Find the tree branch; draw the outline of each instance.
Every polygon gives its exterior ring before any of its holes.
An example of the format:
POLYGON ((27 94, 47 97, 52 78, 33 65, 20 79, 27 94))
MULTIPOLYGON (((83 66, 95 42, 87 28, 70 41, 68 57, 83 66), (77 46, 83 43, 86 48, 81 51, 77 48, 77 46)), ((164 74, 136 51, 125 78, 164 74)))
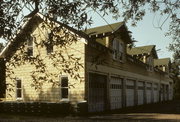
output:
POLYGON ((35 14, 39 12, 39 0, 34 0, 35 4, 35 8, 31 13, 24 17, 26 18, 34 16, 35 14))

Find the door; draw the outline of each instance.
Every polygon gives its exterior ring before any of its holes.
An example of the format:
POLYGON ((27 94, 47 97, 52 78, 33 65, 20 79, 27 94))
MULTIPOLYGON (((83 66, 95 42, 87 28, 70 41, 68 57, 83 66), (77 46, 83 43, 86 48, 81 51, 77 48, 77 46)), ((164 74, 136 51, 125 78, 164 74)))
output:
POLYGON ((159 97, 158 84, 156 82, 153 87, 154 87, 154 92, 153 90, 154 98, 154 102, 158 102, 159 101, 159 97))
POLYGON ((115 77, 111 77, 110 84, 109 83, 110 87, 109 85, 110 89, 110 104, 111 110, 115 109, 119 109, 122 108, 122 83, 123 79, 121 78, 115 77))
POLYGON ((147 103, 151 103, 152 101, 152 83, 147 83, 146 86, 147 88, 146 93, 147 103))
POLYGON ((126 82, 126 104, 127 108, 129 106, 134 106, 135 98, 135 81, 133 80, 129 80, 129 78, 126 82))
POLYGON ((88 108, 89 112, 99 112, 104 111, 106 107, 107 95, 107 77, 106 75, 102 75, 94 73, 89 73, 89 93, 88 104, 88 108))
POLYGON ((144 82, 142 81, 138 81, 137 86, 138 84, 138 105, 140 105, 144 104, 144 89, 145 91, 144 86, 144 82))

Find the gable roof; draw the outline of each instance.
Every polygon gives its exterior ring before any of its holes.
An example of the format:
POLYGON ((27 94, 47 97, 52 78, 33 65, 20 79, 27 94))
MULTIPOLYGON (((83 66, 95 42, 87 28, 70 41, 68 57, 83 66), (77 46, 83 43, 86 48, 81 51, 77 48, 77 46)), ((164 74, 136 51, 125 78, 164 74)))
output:
MULTIPOLYGON (((12 47, 13 45, 13 47, 17 47, 19 46, 14 46, 15 43, 20 43, 21 40, 18 39, 23 36, 24 36, 23 33, 24 31, 28 31, 32 30, 34 23, 35 22, 37 22, 37 19, 41 21, 44 20, 49 20, 55 22, 55 23, 60 25, 71 31, 76 34, 80 36, 80 37, 88 40, 89 37, 84 32, 80 31, 77 30, 67 25, 55 20, 51 18, 49 18, 45 16, 40 13, 35 14, 34 16, 26 18, 24 18, 24 20, 20 28, 17 32, 13 39, 9 41, 5 47, 1 52, 0 54, 0 58, 4 57, 8 51, 8 49, 12 47)), ((24 39, 23 41, 25 41, 24 39)))
POLYGON ((106 25, 93 28, 88 29, 84 31, 85 33, 91 36, 94 35, 98 35, 99 34, 111 32, 112 33, 119 29, 124 23, 125 22, 117 22, 119 23, 115 23, 106 25))
POLYGON ((24 41, 26 39, 18 39, 23 36, 23 32, 32 30, 34 23, 34 22, 38 21, 35 19, 38 19, 42 21, 45 20, 49 20, 55 22, 55 23, 60 25, 71 31, 76 34, 82 38, 84 38, 86 40, 90 40, 90 35, 94 35, 108 33, 112 34, 113 33, 118 31, 116 30, 120 30, 123 34, 122 38, 126 38, 127 42, 131 43, 131 39, 129 35, 129 32, 126 27, 124 23, 125 22, 120 22, 108 25, 92 28, 88 29, 85 31, 80 31, 73 28, 56 20, 52 19, 54 18, 49 18, 45 16, 40 13, 38 13, 34 15, 34 16, 26 18, 25 19, 24 23, 22 23, 21 29, 17 31, 17 33, 13 39, 14 40, 9 41, 8 43, 2 51, 1 50, 0 57, 4 57, 6 54, 7 53, 11 53, 8 49, 12 47, 17 47, 18 47, 17 44, 14 46, 16 42, 17 43, 20 43, 20 41, 24 41), (123 33, 124 32, 126 33, 123 33))
POLYGON ((155 49, 155 45, 146 45, 148 46, 143 46, 131 48, 127 48, 127 53, 130 55, 135 55, 146 54, 150 55, 149 54, 153 53, 156 59, 158 57, 155 49))
POLYGON ((128 43, 132 43, 131 36, 132 35, 128 34, 132 32, 128 31, 127 27, 124 22, 117 22, 119 23, 108 24, 106 25, 93 28, 91 28, 83 31, 91 38, 92 36, 92 38, 96 38, 108 36, 115 34, 119 34, 118 35, 120 34, 121 38, 128 43))
POLYGON ((154 59, 154 66, 158 66, 169 65, 170 61, 170 58, 163 58, 161 59, 154 59))

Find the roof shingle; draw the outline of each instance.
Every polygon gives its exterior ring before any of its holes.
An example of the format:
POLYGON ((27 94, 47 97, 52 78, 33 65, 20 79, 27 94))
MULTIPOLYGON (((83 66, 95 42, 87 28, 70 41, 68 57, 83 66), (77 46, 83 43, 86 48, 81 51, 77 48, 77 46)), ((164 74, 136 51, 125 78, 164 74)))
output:
POLYGON ((131 48, 127 48, 127 53, 131 55, 145 54, 151 53, 151 52, 155 46, 156 45, 147 45, 149 46, 144 46, 132 48, 130 49, 131 48))
POLYGON ((93 35, 102 34, 103 33, 114 32, 121 27, 124 23, 125 22, 117 22, 119 23, 115 23, 107 25, 97 27, 88 29, 84 31, 85 33, 92 36, 93 35))
POLYGON ((154 66, 168 65, 170 61, 170 58, 164 58, 160 59, 154 59, 154 66))

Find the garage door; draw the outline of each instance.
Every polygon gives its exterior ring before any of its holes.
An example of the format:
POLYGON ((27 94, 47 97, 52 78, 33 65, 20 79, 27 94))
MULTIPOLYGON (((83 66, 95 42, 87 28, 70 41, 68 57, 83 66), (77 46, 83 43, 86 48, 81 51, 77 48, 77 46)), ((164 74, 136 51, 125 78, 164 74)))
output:
POLYGON ((133 80, 129 80, 129 78, 126 82, 126 104, 127 108, 129 106, 134 106, 134 103, 135 99, 134 101, 135 97, 135 81, 133 80))
POLYGON ((160 95, 161 101, 164 101, 164 84, 161 84, 160 91, 160 95))
POLYGON ((152 101, 152 83, 147 83, 146 86, 147 89, 146 92, 147 103, 151 103, 152 101))
POLYGON ((110 85, 110 102, 111 110, 116 109, 122 108, 122 83, 123 79, 122 78, 112 77, 111 76, 110 85))
POLYGON ((154 89, 153 96, 154 94, 154 102, 158 102, 159 101, 159 97, 158 84, 157 83, 153 85, 154 89))
POLYGON ((93 73, 89 73, 89 93, 88 104, 88 108, 89 112, 100 112, 105 110, 106 100, 107 102, 106 98, 107 94, 106 95, 107 86, 106 88, 107 84, 106 86, 107 82, 107 76, 93 73))
POLYGON ((169 90, 168 89, 168 85, 165 85, 165 99, 167 102, 168 98, 168 94, 169 90))
POLYGON ((172 100, 173 98, 173 86, 171 82, 169 85, 169 100, 172 100))
POLYGON ((144 82, 143 81, 139 81, 137 85, 138 85, 138 105, 140 105, 144 104, 144 82))

